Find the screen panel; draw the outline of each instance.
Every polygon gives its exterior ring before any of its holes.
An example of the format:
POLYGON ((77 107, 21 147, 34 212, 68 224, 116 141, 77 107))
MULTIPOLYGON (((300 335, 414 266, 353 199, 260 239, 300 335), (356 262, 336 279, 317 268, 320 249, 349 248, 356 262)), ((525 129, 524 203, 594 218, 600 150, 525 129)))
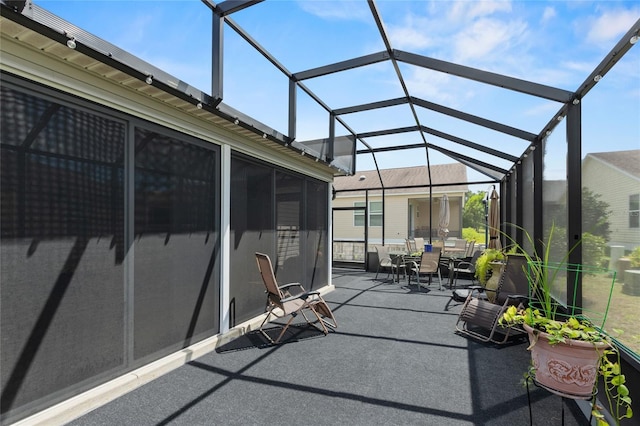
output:
POLYGON ((134 359, 140 359, 152 354, 168 352, 188 345, 218 332, 219 322, 218 295, 219 241, 217 204, 218 194, 219 153, 216 148, 199 146, 154 130, 137 127, 135 131, 135 186, 134 339, 134 359))
POLYGON ((240 156, 233 156, 231 168, 231 199, 230 214, 231 218, 230 279, 230 317, 232 326, 263 313, 265 306, 265 289, 258 272, 254 252, 262 252, 270 255, 274 264, 273 249, 276 239, 274 224, 274 172, 273 168, 250 160, 240 156))
POLYGON ((71 107, 18 88, 13 88, 3 80, 1 118, 1 198, 0 281, 2 408, 3 417, 30 413, 41 399, 59 399, 80 386, 124 364, 124 283, 123 276, 124 240, 123 208, 125 123, 82 109, 71 107))

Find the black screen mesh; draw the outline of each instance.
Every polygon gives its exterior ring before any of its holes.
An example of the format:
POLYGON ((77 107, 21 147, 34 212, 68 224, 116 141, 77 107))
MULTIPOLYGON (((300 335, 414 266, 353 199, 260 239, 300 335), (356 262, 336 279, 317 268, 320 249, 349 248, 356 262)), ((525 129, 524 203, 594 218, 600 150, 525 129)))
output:
POLYGON ((204 337, 218 333, 218 278, 219 242, 217 205, 215 201, 218 196, 218 154, 215 150, 198 146, 142 128, 136 128, 135 169, 135 234, 134 357, 138 359, 184 347, 204 337))
POLYGON ((2 404, 3 418, 9 412, 27 412, 36 400, 52 395, 61 395, 69 388, 123 366, 124 362, 123 199, 123 177, 125 134, 125 124, 81 110, 57 104, 3 85, 1 117, 1 200, 0 281, 2 404))

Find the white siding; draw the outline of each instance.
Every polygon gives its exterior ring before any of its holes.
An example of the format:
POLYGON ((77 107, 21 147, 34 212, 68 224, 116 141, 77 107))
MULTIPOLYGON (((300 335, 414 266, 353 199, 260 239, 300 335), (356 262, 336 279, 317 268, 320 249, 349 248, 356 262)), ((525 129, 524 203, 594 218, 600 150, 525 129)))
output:
POLYGON ((640 182, 635 178, 614 168, 603 162, 588 157, 584 162, 582 176, 583 186, 588 188, 596 194, 601 194, 600 200, 609 204, 611 212, 609 219, 611 235, 610 245, 624 245, 628 251, 639 245, 640 239, 640 228, 629 228, 629 195, 640 193, 640 182))

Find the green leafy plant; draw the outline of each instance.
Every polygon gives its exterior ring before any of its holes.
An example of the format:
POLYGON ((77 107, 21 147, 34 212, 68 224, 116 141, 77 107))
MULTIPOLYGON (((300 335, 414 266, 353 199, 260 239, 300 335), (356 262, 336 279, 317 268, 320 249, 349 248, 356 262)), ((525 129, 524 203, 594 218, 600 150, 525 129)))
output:
MULTIPOLYGON (((611 341, 610 337, 600 329, 593 326, 588 320, 570 317, 565 321, 551 319, 542 314, 540 310, 529 307, 520 310, 515 306, 510 306, 499 320, 500 324, 511 326, 516 325, 526 324, 538 331, 545 332, 550 336, 549 343, 553 344, 566 343, 568 339, 597 343, 602 342, 606 343, 605 348, 599 354, 597 379, 602 378, 610 413, 618 426, 623 418, 630 418, 634 415, 631 406, 632 402, 626 382, 625 375, 621 372, 619 350, 611 341)), ((600 406, 594 403, 592 414, 599 426, 604 426, 608 424, 600 406)), ((532 366, 525 374, 525 380, 535 379, 535 370, 532 366)), ((529 348, 536 344, 534 340, 529 348)))
MULTIPOLYGON (((594 343, 594 349, 599 351, 597 380, 602 378, 610 413, 618 426, 622 418, 632 418, 631 400, 620 365, 620 354, 610 337, 603 329, 604 323, 599 327, 595 327, 588 319, 575 315, 573 311, 559 312, 560 305, 553 296, 554 281, 566 271, 567 260, 571 252, 581 244, 580 240, 570 248, 560 262, 552 262, 552 247, 555 228, 552 224, 547 241, 541 241, 542 256, 534 249, 533 254, 529 254, 507 235, 506 238, 512 242, 516 250, 526 257, 528 265, 526 272, 530 287, 529 306, 524 308, 512 306, 508 308, 498 322, 503 325, 510 326, 526 324, 534 330, 534 337, 528 350, 535 345, 541 331, 549 335, 549 344, 565 343, 569 340, 577 340, 594 343), (605 342, 604 349, 596 349, 597 342, 605 342)), ((594 404, 592 413, 599 426, 608 424, 600 406, 594 404)), ((534 241, 525 229, 515 226, 523 231, 531 247, 535 247, 534 241)), ((535 377, 535 369, 531 368, 525 375, 526 379, 535 377)))
MULTIPOLYGON (((603 379, 604 383, 605 392, 612 416, 616 419, 616 423, 619 424, 622 418, 631 418, 633 414, 631 407, 631 400, 624 375, 622 374, 620 366, 620 353, 613 345, 610 348, 604 351, 600 358, 599 373, 603 379)), ((605 425, 607 424, 601 411, 596 407, 592 412, 599 425, 605 425)))
POLYGON ((631 261, 631 267, 640 267, 640 246, 636 247, 635 248, 628 256, 631 261))
POLYGON ((503 261, 505 258, 505 254, 501 250, 495 249, 486 249, 478 258, 476 262, 476 267, 475 276, 483 286, 486 286, 488 278, 488 274, 490 270, 490 262, 503 261))
POLYGON ((480 232, 474 228, 468 227, 466 227, 462 229, 462 238, 468 241, 474 241, 478 244, 484 243, 485 236, 484 231, 480 232))

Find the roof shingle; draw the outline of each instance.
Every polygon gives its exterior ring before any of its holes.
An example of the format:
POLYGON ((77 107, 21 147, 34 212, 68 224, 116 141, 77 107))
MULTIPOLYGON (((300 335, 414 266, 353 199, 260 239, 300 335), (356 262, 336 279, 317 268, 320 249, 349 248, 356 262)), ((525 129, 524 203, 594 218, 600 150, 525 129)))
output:
POLYGON ((638 150, 630 150, 609 152, 591 153, 587 155, 601 160, 620 170, 630 174, 635 177, 640 178, 640 149, 638 150))
MULTIPOLYGON (((423 193, 430 184, 427 165, 403 168, 381 169, 380 174, 384 183, 384 188, 391 193, 408 192, 423 193)), ((431 165, 431 176, 435 192, 468 191, 466 167, 460 163, 431 165)), ((334 187, 336 191, 350 191, 350 195, 355 195, 355 190, 376 189, 383 188, 376 170, 361 171, 353 176, 346 176, 336 177, 334 181, 334 187)))

